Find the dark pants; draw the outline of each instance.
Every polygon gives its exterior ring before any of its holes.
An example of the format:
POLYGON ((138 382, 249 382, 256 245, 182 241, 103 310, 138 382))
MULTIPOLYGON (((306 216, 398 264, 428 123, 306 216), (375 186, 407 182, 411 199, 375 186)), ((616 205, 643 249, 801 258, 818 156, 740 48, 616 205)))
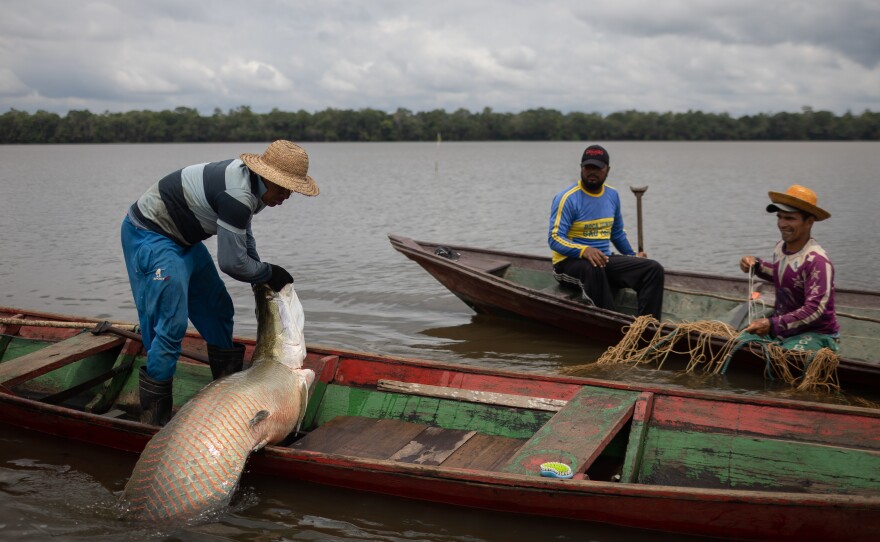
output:
POLYGON ((627 287, 637 291, 638 315, 651 315, 659 321, 661 316, 664 282, 664 271, 662 266, 654 260, 632 256, 612 255, 605 267, 594 267, 588 260, 567 258, 555 265, 556 278, 561 282, 577 285, 595 306, 615 311, 612 288, 618 289, 627 287))

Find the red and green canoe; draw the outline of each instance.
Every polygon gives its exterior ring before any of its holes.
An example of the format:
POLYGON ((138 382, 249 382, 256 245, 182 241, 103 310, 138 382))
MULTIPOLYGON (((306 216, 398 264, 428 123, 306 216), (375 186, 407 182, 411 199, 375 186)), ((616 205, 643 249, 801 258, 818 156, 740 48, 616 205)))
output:
MULTIPOLYGON (((811 541, 880 539, 880 411, 872 409, 636 385, 580 378, 520 373, 376 355, 312 346, 305 363, 317 373, 302 433, 253 454, 248 471, 290 480, 292 490, 298 480, 451 505, 554 518, 565 518, 670 532, 741 539, 811 541), (541 476, 541 466, 546 462, 565 462, 575 474, 568 480, 541 476)), ((0 423, 138 454, 158 428, 138 422, 137 369, 145 361, 137 335, 117 325, 96 334, 90 319, 0 307, 0 423)), ((177 408, 209 381, 211 372, 201 361, 206 348, 198 336, 188 336, 173 386, 177 408)), ((251 353, 254 341, 241 338, 251 353)))

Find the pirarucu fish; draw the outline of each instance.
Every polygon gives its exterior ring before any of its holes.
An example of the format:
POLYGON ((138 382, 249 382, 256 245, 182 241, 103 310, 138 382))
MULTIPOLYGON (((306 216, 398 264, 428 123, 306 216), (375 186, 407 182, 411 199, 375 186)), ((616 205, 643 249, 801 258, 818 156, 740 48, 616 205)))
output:
POLYGON ((137 463, 122 495, 125 517, 164 523, 174 523, 199 518, 227 506, 237 485, 249 455, 268 444, 276 443, 300 427, 308 400, 308 390, 314 379, 314 371, 301 368, 306 352, 303 334, 304 312, 291 283, 277 293, 265 285, 254 286, 258 327, 252 367, 212 382, 179 409, 176 415, 150 440, 137 463))

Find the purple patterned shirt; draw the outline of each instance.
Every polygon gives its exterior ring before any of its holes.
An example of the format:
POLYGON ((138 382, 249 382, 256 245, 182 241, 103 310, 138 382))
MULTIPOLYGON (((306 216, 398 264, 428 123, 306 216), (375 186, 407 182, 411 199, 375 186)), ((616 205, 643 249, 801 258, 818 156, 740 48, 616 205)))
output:
POLYGON ((758 264, 756 270, 757 276, 774 283, 776 294, 774 314, 770 319, 773 335, 784 338, 807 332, 813 332, 830 335, 838 334, 839 329, 834 306, 834 272, 833 265, 820 245, 812 237, 801 250, 795 253, 787 253, 783 248, 785 242, 781 241, 775 247, 772 264, 757 258, 758 264))

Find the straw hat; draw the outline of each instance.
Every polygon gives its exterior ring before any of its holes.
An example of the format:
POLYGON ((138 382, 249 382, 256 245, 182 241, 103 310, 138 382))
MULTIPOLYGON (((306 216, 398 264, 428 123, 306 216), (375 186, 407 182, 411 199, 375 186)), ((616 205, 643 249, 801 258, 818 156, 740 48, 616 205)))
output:
POLYGON ((270 144, 262 155, 247 153, 240 155, 241 160, 253 171, 271 182, 295 192, 309 196, 319 195, 319 189, 313 179, 307 175, 309 160, 306 151, 294 143, 286 140, 277 140, 270 144))
POLYGON ((814 191, 800 185, 792 185, 783 193, 770 191, 769 194, 770 199, 773 203, 767 206, 767 212, 787 211, 789 212, 802 211, 814 216, 816 221, 821 221, 831 217, 830 213, 817 206, 817 196, 814 191))

